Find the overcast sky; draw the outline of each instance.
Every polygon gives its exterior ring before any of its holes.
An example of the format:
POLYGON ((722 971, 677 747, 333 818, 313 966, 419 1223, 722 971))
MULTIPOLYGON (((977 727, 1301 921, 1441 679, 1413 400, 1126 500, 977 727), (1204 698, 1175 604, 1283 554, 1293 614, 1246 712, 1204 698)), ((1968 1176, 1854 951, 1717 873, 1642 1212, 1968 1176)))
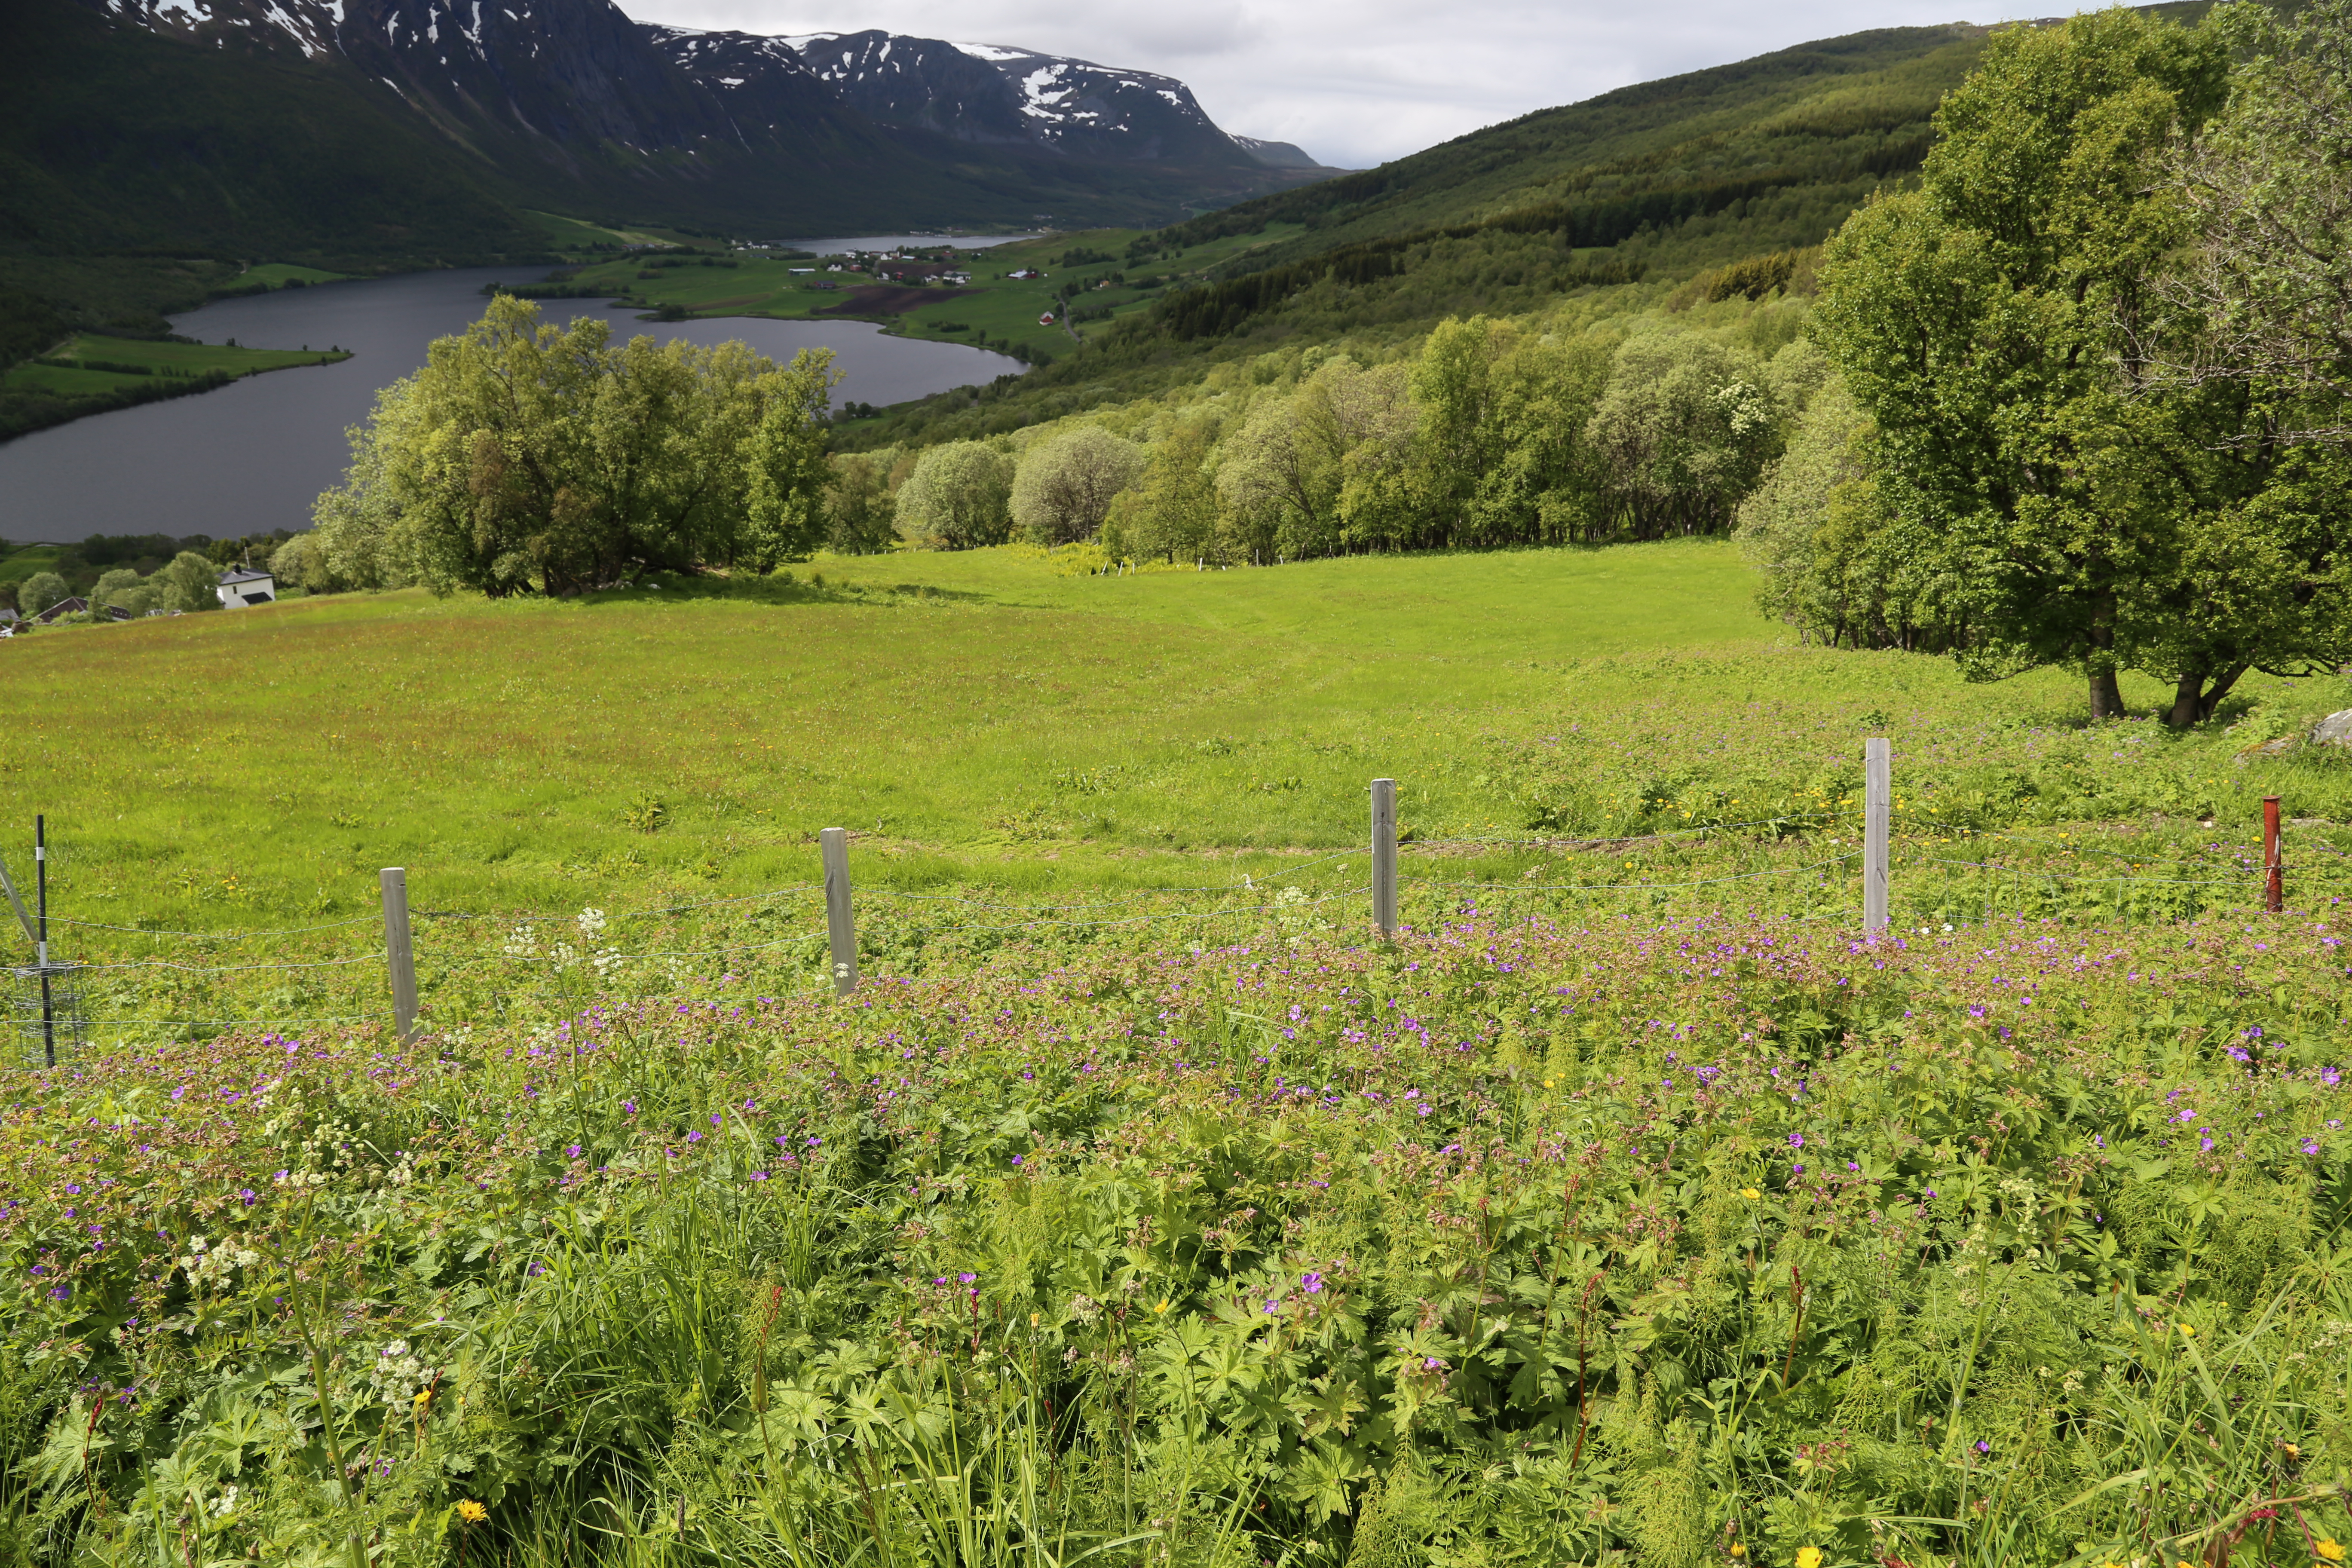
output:
POLYGON ((1954 14, 1949 0, 1826 0, 1793 5, 1725 0, 619 0, 639 20, 773 34, 881 28, 919 36, 1011 45, 1175 76, 1188 82, 1214 121, 1233 133, 1297 142, 1323 163, 1363 168, 1536 109, 1570 102, 1615 88, 1870 27, 2053 15, 2074 8, 2047 1, 1954 14))

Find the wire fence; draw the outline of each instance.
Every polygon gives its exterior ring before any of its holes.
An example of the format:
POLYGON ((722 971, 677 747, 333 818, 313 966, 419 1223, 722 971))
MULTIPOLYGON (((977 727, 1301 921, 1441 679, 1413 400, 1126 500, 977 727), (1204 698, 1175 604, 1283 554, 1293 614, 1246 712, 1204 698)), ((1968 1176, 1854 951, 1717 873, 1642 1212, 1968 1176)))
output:
MULTIPOLYGON (((578 911, 407 910, 403 891, 396 931, 376 912, 290 927, 217 931, 152 928, 48 915, 48 922, 98 948, 84 963, 52 961, 46 1001, 32 969, 17 969, 13 1017, 25 1059, 39 1062, 95 1038, 236 1029, 387 1024, 404 1035, 415 1020, 399 1003, 401 964, 409 962, 408 989, 435 1026, 568 1014, 604 997, 663 994, 726 982, 780 990, 867 978, 916 984, 963 974, 1012 947, 1045 964, 1060 951, 1121 940, 1216 942, 1367 937, 1459 918, 1716 912, 1737 897, 1775 919, 1859 924, 1872 870, 1894 889, 1895 925, 1927 928, 2013 914, 2048 919, 2164 920, 2263 907, 2277 843, 2092 843, 2082 833, 1969 827, 1885 811, 1874 837, 1868 805, 1601 837, 1543 833, 1381 840, 1343 847, 1218 881, 1137 888, 1078 900, 1016 898, 997 888, 897 887, 879 860, 875 880, 798 881, 740 895, 625 909, 584 904, 578 911)), ((2351 856, 2311 834, 2302 840, 2333 857, 2298 872, 2306 900, 2352 896, 2351 856)))

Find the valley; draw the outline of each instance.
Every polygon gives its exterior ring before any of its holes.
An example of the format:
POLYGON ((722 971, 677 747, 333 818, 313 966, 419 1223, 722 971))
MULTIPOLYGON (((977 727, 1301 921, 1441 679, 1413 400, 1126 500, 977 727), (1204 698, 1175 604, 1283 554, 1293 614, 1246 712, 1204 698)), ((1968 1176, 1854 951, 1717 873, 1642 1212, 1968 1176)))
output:
MULTIPOLYGON (((875 29, 770 34, 643 22, 599 0, 37 0, 0 11, 0 401, 265 365, 295 372, 43 430, 0 447, 0 861, 11 896, 11 1094, 0 1109, 0 1568, 2313 1568, 2352 1553, 2352 0, 1885 27, 1635 82, 1353 171, 1228 131, 1176 76, 1041 50, 875 29)), ((1433 17, 1404 51, 1339 37, 1316 57, 1395 114, 1507 26, 1607 47, 1610 20, 1574 7, 1433 17)))

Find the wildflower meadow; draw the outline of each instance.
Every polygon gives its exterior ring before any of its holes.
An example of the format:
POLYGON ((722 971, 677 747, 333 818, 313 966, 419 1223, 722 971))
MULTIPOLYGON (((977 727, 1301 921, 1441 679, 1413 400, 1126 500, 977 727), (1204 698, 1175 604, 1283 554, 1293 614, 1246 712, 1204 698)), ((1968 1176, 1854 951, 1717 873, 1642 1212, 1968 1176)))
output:
POLYGON ((1 1237, 20 1283, 8 1320, 5 1550, 24 1563, 2313 1563, 2351 1534, 2352 1251, 2344 1241, 2348 965, 2338 921, 2305 914, 2114 929, 2025 920, 1870 942, 1784 919, 1498 919, 1473 909, 1381 944, 1342 934, 1064 957, 1034 946, 950 977, 873 979, 850 999, 751 994, 723 974, 662 1002, 595 997, 549 1024, 425 1035, 248 1033, 95 1054, 11 1089, 1 1237))
POLYGON ((1742 589, 1681 548, 1417 563, 1418 620, 1377 561, 1251 573, 1066 579, 1014 552, 949 558, 920 584, 827 562, 816 583, 512 606, 387 595, 33 638, 6 675, 40 741, 0 767, 9 808, 49 815, 52 931, 87 1028, 50 1068, 26 1034, 1 1099, 0 1562, 29 1567, 782 1564, 794 1568, 1480 1568, 1524 1565, 2313 1564, 2352 1542, 2352 1267, 2343 759, 2301 739, 2341 681, 2252 679, 2212 726, 2081 722, 2056 682, 1969 687, 1936 660, 1725 637, 1742 589), (1895 740, 1893 930, 1860 932, 1860 740, 1895 740), (833 995, 813 829, 851 826, 861 985, 833 995), (1399 778, 1402 931, 1379 941, 1364 901, 1364 785, 1399 778), (408 867, 422 1027, 394 1033, 373 881, 381 865, 408 867), (274 724, 264 760, 172 721, 203 686, 274 724), (2256 824, 2265 794, 2288 801, 2287 907, 2264 913, 2256 824), (888 658, 927 668, 860 719, 864 674, 888 658), (1628 574, 1665 610, 1623 614, 1628 574))

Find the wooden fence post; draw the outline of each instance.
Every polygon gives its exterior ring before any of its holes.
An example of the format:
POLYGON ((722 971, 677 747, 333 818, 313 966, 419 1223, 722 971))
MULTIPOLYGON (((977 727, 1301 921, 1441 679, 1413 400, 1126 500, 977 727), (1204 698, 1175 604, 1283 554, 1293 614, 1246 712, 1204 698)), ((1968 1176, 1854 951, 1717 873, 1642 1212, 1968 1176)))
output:
POLYGON ((1393 939, 1397 927, 1396 835, 1395 786, 1393 779, 1379 778, 1370 783, 1372 888, 1373 920, 1382 941, 1393 939))
POLYGON ((1890 924, 1888 858, 1891 809, 1891 742, 1886 738, 1873 738, 1865 743, 1866 802, 1864 832, 1864 924, 1866 934, 1885 931, 1890 924))
POLYGON ((2284 908, 2284 891, 2281 832, 2281 797, 2270 796, 2263 799, 2263 856, 2265 880, 2264 907, 2269 912, 2282 912, 2284 908))
POLYGON ((838 996, 852 994, 857 983, 856 949, 847 857, 848 834, 845 828, 831 827, 821 830, 820 838, 833 976, 838 996))
POLYGON ((405 1045, 415 1037, 417 1002, 411 930, 404 868, 384 868, 379 873, 384 927, 384 938, 397 1038, 405 1045))

